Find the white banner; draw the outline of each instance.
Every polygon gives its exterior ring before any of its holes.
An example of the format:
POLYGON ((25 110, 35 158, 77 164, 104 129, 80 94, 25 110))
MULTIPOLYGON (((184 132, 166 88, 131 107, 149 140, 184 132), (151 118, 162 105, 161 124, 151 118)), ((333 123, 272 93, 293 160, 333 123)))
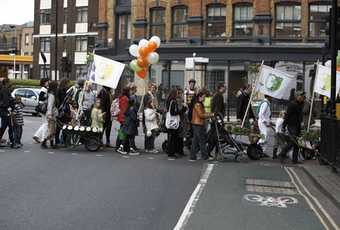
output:
POLYGON ((266 95, 268 95, 274 98, 280 99, 284 99, 288 100, 289 98, 291 89, 296 88, 296 77, 284 72, 270 67, 265 65, 261 65, 261 71, 259 79, 256 88, 257 90, 266 95))
POLYGON ((106 86, 111 88, 116 89, 120 79, 125 67, 125 64, 97 55, 94 55, 94 60, 90 68, 89 73, 88 80, 95 83, 99 85, 106 86))
MULTIPOLYGON (((330 98, 331 94, 331 68, 329 67, 318 64, 317 69, 314 86, 314 92, 324 96, 326 96, 330 98)), ((337 72, 336 92, 336 94, 338 94, 340 90, 340 72, 337 72)))

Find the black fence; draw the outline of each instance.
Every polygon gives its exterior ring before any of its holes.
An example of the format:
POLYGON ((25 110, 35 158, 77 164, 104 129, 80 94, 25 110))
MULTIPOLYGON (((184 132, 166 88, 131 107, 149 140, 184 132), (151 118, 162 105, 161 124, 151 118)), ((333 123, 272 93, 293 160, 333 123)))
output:
POLYGON ((320 156, 322 161, 326 162, 331 166, 336 169, 340 170, 340 121, 333 118, 327 117, 323 117, 321 120, 321 148, 320 152, 321 156, 320 156))

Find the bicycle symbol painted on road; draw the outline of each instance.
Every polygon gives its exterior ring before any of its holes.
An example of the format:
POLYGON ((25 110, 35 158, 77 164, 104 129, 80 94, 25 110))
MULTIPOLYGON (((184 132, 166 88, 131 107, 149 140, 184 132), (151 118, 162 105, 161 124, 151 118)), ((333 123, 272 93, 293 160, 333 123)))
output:
POLYGON ((293 205, 298 203, 298 201, 296 198, 288 196, 274 197, 267 196, 263 196, 256 194, 246 194, 243 198, 249 202, 254 203, 260 206, 272 207, 283 208, 287 208, 289 204, 290 205, 293 205))

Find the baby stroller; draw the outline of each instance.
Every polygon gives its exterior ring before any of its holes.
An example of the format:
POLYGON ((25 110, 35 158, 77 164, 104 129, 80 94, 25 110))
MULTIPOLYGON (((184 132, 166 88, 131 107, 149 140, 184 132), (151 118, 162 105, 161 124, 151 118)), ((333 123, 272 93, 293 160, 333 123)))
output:
POLYGON ((211 128, 208 133, 208 149, 213 150, 209 146, 215 142, 217 150, 217 154, 215 156, 215 160, 222 161, 229 156, 233 156, 235 161, 238 161, 240 157, 243 157, 244 155, 248 155, 249 159, 256 160, 260 159, 263 154, 262 148, 256 141, 249 143, 237 140, 235 138, 229 131, 225 129, 225 124, 223 120, 223 116, 220 114, 216 114, 211 120, 211 128))

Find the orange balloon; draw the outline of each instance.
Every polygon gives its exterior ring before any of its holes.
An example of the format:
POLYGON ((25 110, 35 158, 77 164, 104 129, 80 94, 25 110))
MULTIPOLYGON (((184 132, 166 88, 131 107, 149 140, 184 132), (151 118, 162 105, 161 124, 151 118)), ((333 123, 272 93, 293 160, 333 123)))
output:
POLYGON ((139 53, 141 57, 147 57, 149 53, 148 48, 146 47, 142 47, 139 49, 139 53))
POLYGON ((137 76, 143 79, 145 79, 147 74, 147 70, 146 72, 144 69, 141 71, 137 72, 137 76))
POLYGON ((140 58, 142 57, 138 58, 137 62, 139 66, 143 68, 148 67, 149 63, 146 58, 140 58))
POLYGON ((155 51, 157 48, 157 44, 155 42, 151 41, 149 41, 147 47, 147 48, 150 53, 155 51))

